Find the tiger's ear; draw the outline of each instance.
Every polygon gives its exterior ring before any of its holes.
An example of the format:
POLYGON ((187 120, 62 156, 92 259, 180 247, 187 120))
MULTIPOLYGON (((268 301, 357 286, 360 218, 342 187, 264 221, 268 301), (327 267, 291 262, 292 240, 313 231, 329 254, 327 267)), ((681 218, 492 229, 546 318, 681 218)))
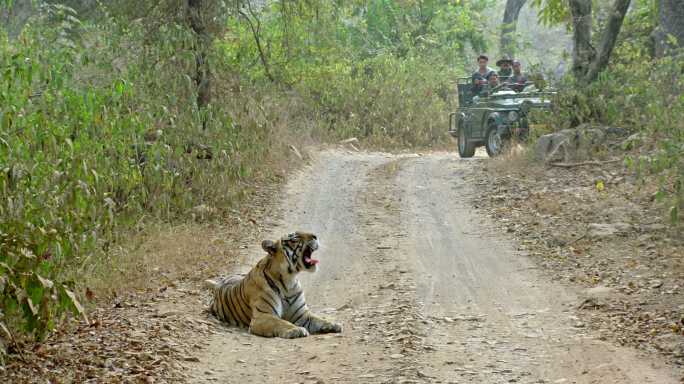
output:
POLYGON ((264 250, 271 255, 275 254, 277 251, 277 244, 270 240, 264 240, 261 245, 264 250))

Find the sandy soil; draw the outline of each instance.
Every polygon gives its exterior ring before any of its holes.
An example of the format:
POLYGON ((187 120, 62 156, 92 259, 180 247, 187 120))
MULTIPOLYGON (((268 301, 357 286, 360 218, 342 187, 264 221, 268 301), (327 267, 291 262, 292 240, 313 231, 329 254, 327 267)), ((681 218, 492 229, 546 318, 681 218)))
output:
MULTIPOLYGON (((288 181, 280 207, 273 211, 274 222, 265 237, 275 238, 297 229, 315 232, 321 241, 319 272, 300 277, 311 309, 343 323, 342 335, 318 335, 296 340, 268 339, 210 322, 192 356, 182 363, 185 380, 192 382, 248 383, 664 383, 679 383, 675 370, 659 361, 657 357, 602 341, 580 322, 575 312, 580 300, 576 289, 550 280, 527 256, 518 252, 516 243, 468 205, 477 190, 463 180, 474 164, 447 152, 422 155, 395 155, 328 150, 317 155, 310 165, 288 181)), ((243 272, 263 255, 256 241, 245 248, 242 266, 224 272, 243 272)), ((185 312, 197 311, 197 305, 184 305, 181 299, 165 306, 185 312)), ((208 293, 197 291, 203 301, 208 303, 208 293)))

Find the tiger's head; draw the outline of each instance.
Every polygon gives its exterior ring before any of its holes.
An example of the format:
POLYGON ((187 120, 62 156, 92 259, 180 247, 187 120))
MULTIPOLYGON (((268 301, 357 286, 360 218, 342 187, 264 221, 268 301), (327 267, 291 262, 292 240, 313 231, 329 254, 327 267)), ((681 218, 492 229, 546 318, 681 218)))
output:
POLYGON ((319 246, 317 236, 311 233, 297 231, 284 236, 275 242, 268 240, 262 241, 262 248, 272 256, 276 262, 282 265, 283 270, 285 270, 290 274, 297 273, 303 270, 309 272, 316 272, 319 260, 312 258, 313 252, 317 250, 319 246))

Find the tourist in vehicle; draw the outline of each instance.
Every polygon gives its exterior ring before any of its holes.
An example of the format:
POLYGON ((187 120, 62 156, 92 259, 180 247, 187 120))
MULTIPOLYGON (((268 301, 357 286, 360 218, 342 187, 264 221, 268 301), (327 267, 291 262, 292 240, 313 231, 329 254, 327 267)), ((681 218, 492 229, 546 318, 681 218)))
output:
POLYGON ((508 82, 511 88, 517 92, 521 92, 525 86, 527 81, 527 77, 524 73, 523 75, 520 61, 516 59, 512 63, 512 67, 513 73, 508 82))
POLYGON ((492 72, 490 75, 488 83, 490 87, 492 90, 500 85, 499 78, 499 76, 497 72, 492 72))
POLYGON ((492 68, 488 67, 488 57, 484 55, 480 55, 478 58, 478 63, 479 67, 477 71, 473 73, 472 77, 473 87, 473 94, 478 95, 482 90, 483 86, 487 84, 490 77, 492 73, 495 73, 492 68))
POLYGON ((484 97, 488 96, 493 93, 497 91, 501 88, 503 84, 499 81, 499 75, 495 71, 490 74, 488 82, 487 81, 488 88, 485 89, 484 92, 481 92, 484 97))
POLYGON ((509 56, 505 55, 499 60, 498 60, 496 64, 499 68, 498 74, 501 80, 505 82, 511 77, 513 72, 511 66, 513 62, 509 56))

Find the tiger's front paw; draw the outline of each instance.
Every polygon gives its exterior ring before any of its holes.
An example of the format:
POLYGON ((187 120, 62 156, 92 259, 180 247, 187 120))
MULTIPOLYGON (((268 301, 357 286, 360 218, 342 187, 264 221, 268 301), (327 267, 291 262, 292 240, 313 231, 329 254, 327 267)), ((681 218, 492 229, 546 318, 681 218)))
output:
POLYGON ((301 327, 297 327, 286 330, 280 335, 280 337, 290 339, 305 337, 309 336, 309 332, 305 328, 301 327))
POLYGON ((340 324, 336 323, 326 323, 321 327, 320 332, 323 333, 341 333, 342 331, 342 327, 340 324))

